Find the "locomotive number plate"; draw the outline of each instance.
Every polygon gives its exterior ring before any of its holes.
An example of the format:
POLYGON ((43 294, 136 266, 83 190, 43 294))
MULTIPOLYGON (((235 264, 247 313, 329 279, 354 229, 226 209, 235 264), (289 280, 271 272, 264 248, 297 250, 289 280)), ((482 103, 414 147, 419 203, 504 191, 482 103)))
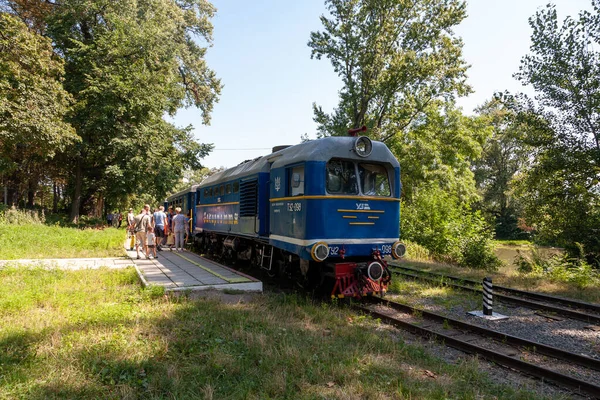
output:
POLYGON ((392 246, 393 245, 382 245, 381 248, 381 253, 384 254, 391 254, 392 246))
POLYGON ((296 211, 301 211, 302 207, 302 204, 300 203, 287 203, 287 211, 295 212, 296 211))

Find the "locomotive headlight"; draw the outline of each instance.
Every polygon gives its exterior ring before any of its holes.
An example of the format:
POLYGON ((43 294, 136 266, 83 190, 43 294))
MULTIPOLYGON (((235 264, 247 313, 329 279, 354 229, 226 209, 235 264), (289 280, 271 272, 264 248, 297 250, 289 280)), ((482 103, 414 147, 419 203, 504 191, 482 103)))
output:
POLYGON ((354 149, 357 154, 361 157, 367 157, 371 154, 373 147, 372 142, 369 138, 365 136, 360 136, 362 137, 357 138, 354 144, 354 149))
POLYGON ((404 256, 406 252, 406 246, 402 243, 398 241, 392 245, 392 247, 391 254, 394 259, 398 259, 404 256))
POLYGON ((368 266, 367 272, 368 276, 371 280, 376 281, 380 280, 382 278, 384 269, 381 263, 380 263, 376 261, 372 261, 368 266))
POLYGON ((329 254, 329 248, 326 242, 318 242, 313 245, 313 246, 311 250, 311 256, 315 261, 320 262, 324 261, 328 256, 329 254))

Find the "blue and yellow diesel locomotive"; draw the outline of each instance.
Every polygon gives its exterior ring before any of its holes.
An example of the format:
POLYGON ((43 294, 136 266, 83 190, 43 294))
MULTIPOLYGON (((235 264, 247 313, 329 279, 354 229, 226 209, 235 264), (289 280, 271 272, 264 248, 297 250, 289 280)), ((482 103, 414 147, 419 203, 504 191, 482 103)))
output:
POLYGON ((330 137, 290 146, 281 146, 272 153, 210 176, 200 184, 166 199, 168 204, 181 206, 184 212, 193 214, 193 235, 203 251, 222 258, 236 260, 248 260, 274 274, 285 275, 316 286, 331 282, 333 297, 354 297, 385 292, 391 277, 384 256, 403 257, 406 248, 399 240, 400 202, 400 164, 385 145, 363 137, 330 137))

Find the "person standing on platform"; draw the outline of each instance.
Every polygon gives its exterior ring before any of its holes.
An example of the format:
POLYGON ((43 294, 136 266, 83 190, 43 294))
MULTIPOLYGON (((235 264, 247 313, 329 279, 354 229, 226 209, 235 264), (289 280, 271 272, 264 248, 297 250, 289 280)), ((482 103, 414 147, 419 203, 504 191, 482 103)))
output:
POLYGON ((174 233, 175 237, 175 245, 176 251, 183 251, 185 244, 185 235, 187 231, 187 224, 186 217, 181 214, 181 208, 177 206, 175 210, 176 214, 172 220, 172 229, 174 233))
POLYGON ((148 226, 146 233, 146 239, 145 248, 146 258, 149 259, 157 258, 156 249, 156 237, 151 226, 148 226))
POLYGON ((168 220, 168 224, 170 230, 172 226, 172 220, 175 215, 175 213, 173 209, 173 206, 169 206, 168 209, 167 214, 168 220))
POLYGON ((127 215, 127 237, 130 239, 129 244, 129 249, 132 250, 134 249, 135 239, 135 227, 134 220, 135 216, 131 207, 128 214, 127 215))
MULTIPOLYGON (((172 220, 175 214, 174 209, 173 211, 173 206, 169 206, 167 213, 166 211, 167 219, 167 230, 166 234, 168 240, 168 236, 171 232, 173 235, 173 244, 174 242, 174 233, 172 229, 172 220)), ((167 240, 165 240, 166 244, 167 240)))
POLYGON ((131 208, 130 207, 129 212, 127 215, 127 222, 128 226, 131 226, 134 222, 134 218, 135 216, 133 212, 133 208, 131 208))
POLYGON ((140 258, 139 250, 141 245, 143 249, 146 245, 146 234, 148 227, 152 227, 151 221, 151 217, 149 213, 147 213, 145 209, 142 209, 139 214, 134 217, 134 229, 136 236, 136 251, 137 259, 141 259, 140 258))
POLYGON ((154 233, 156 237, 156 247, 158 251, 162 251, 161 245, 163 240, 165 237, 165 227, 167 223, 167 216, 164 212, 164 206, 160 206, 153 215, 154 225, 154 233))

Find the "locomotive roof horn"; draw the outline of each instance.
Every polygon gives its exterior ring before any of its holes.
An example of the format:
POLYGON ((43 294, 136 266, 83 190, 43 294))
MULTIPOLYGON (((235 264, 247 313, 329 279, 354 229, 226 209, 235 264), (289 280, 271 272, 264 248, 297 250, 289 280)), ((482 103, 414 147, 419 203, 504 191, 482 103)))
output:
POLYGON ((355 137, 360 132, 366 132, 367 130, 367 128, 364 124, 363 126, 359 128, 349 129, 348 132, 349 136, 355 137))

